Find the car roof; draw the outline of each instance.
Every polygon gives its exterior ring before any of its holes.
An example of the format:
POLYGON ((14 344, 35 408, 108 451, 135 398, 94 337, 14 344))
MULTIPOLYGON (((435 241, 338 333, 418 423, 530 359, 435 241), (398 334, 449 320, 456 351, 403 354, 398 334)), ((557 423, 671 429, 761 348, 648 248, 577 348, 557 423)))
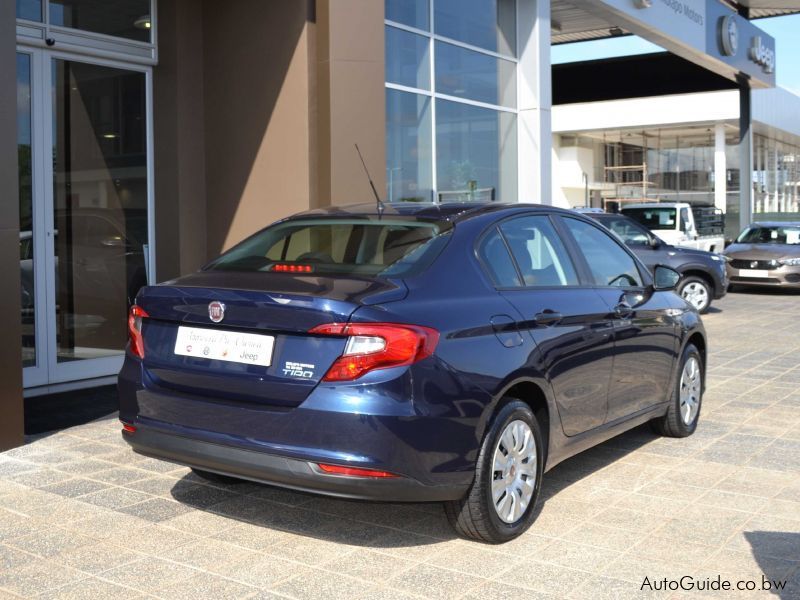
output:
POLYGON ((760 221, 751 223, 751 227, 757 226, 762 227, 800 227, 800 221, 760 221))
POLYGON ((575 214, 571 211, 548 205, 494 202, 456 202, 442 203, 399 202, 395 203, 383 203, 383 210, 379 211, 377 203, 366 203, 318 208, 293 215, 290 219, 317 216, 345 217, 350 216, 404 216, 435 220, 444 220, 455 222, 492 212, 509 211, 517 211, 522 209, 556 211, 566 214, 575 214))

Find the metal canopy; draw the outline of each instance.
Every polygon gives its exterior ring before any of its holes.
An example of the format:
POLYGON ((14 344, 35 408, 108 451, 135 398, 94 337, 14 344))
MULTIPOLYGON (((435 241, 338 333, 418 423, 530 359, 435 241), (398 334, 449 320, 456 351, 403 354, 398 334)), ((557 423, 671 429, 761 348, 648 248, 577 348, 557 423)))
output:
MULTIPOLYGON (((616 23, 585 10, 582 0, 551 0, 551 41, 554 45, 559 44, 630 35, 630 32, 616 23)), ((755 19, 800 13, 800 0, 742 0, 737 4, 730 4, 734 7, 739 6, 749 9, 749 15, 751 19, 755 19)))

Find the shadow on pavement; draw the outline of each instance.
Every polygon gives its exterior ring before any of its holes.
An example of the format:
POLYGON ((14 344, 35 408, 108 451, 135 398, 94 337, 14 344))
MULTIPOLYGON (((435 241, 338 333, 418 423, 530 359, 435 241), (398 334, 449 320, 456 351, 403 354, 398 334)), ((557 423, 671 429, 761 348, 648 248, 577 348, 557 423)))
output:
MULTIPOLYGON (((269 485, 227 478, 209 481, 192 473, 185 476, 170 491, 174 499, 189 506, 262 527, 284 530, 327 541, 370 547, 394 548, 432 544, 457 537, 440 506, 435 503, 423 504, 386 503, 340 499, 290 490, 269 485), (214 504, 197 488, 212 485, 229 493, 228 499, 214 504)), ((548 500, 564 489, 658 438, 646 425, 634 429, 615 438, 611 447, 607 442, 563 462, 545 475, 540 499, 535 510, 538 516, 548 500)))
POLYGON ((26 398, 24 402, 24 412, 25 434, 29 436, 39 436, 54 433, 60 430, 87 423, 102 417, 115 413, 118 409, 118 399, 116 385, 100 387, 26 398))
POLYGON ((800 533, 773 531, 749 531, 744 534, 751 547, 754 556, 763 573, 764 581, 756 584, 768 583, 770 587, 769 592, 782 599, 793 599, 800 598, 800 590, 797 579, 788 582, 782 589, 778 589, 779 585, 797 569, 800 558, 800 533))

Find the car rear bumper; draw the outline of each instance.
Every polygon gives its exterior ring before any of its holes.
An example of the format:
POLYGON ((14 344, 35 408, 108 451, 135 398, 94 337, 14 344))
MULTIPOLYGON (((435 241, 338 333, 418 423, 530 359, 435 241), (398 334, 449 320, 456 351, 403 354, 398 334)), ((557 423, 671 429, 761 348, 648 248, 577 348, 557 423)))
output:
POLYGON ((138 426, 135 433, 123 432, 123 439, 139 454, 225 475, 298 490, 345 498, 387 501, 442 501, 460 499, 467 491, 468 485, 427 485, 407 476, 387 478, 338 475, 325 473, 314 462, 240 448, 164 432, 152 427, 138 426))

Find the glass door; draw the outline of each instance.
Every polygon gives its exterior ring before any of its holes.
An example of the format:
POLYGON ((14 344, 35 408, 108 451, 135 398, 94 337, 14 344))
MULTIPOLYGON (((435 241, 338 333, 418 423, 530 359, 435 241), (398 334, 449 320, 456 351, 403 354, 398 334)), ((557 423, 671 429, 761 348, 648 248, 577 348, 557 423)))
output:
MULTIPOLYGON (((27 149, 42 165, 32 168, 32 191, 23 185, 24 163, 20 160, 21 275, 23 284, 23 355, 27 387, 114 375, 121 365, 126 339, 127 312, 139 289, 149 280, 148 221, 151 174, 148 127, 149 69, 133 69, 106 62, 91 62, 37 49, 18 58, 18 89, 24 89, 25 78, 41 83, 33 86, 29 113, 22 111, 24 103, 19 101, 20 121, 33 123, 34 139, 27 149), (26 222, 28 212, 33 214, 31 226, 26 222), (31 238, 31 250, 26 247, 25 238, 31 238)), ((25 150, 25 128, 19 127, 21 158, 25 150)))

